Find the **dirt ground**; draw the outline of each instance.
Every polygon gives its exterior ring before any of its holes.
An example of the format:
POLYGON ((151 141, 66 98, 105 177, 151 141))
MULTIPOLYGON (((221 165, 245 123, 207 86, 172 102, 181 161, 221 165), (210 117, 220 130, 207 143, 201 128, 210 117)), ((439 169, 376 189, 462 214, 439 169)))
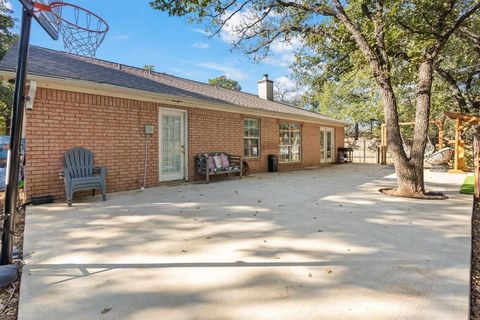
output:
MULTIPOLYGON (((17 319, 20 283, 21 275, 20 271, 17 281, 13 285, 2 288, 0 288, 0 320, 13 320, 17 319)), ((16 227, 15 246, 22 251, 23 246, 23 242, 25 210, 22 207, 19 211, 16 217, 16 227)), ((4 196, 3 191, 0 195, 0 202, 3 206, 4 196)), ((19 263, 23 263, 20 260, 19 263)), ((21 268, 18 269, 21 271, 21 268)))
POLYGON ((477 200, 474 204, 473 208, 472 219, 472 255, 471 296, 471 320, 480 320, 480 201, 477 200))

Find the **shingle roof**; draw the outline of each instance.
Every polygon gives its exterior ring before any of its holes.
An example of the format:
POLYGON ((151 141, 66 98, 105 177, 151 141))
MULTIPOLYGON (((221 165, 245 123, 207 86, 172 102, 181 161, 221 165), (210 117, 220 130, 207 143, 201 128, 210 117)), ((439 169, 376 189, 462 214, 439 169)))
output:
MULTIPOLYGON (((31 45, 29 55, 28 74, 54 78, 88 81, 98 83, 103 83, 128 88, 181 97, 201 100, 205 102, 210 102, 245 107, 253 109, 280 113, 291 116, 299 116, 343 124, 343 122, 306 110, 301 109, 281 103, 262 99, 255 95, 243 92, 218 87, 207 84, 170 75, 164 73, 152 72, 142 69, 93 58, 87 58, 49 49, 31 45)), ((19 45, 14 45, 0 62, 0 71, 15 72, 19 45)))

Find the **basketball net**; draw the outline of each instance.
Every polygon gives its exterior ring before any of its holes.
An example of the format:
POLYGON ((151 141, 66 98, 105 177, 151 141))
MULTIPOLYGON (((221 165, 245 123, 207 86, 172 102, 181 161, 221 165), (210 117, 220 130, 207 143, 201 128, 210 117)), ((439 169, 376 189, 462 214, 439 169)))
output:
POLYGON ((59 32, 62 34, 62 38, 64 43, 64 47, 67 52, 82 56, 91 57, 95 57, 97 49, 103 41, 109 29, 108 25, 102 18, 90 11, 76 5, 63 2, 53 2, 48 5, 36 2, 34 6, 36 10, 50 12, 48 16, 52 24, 58 25, 59 32))

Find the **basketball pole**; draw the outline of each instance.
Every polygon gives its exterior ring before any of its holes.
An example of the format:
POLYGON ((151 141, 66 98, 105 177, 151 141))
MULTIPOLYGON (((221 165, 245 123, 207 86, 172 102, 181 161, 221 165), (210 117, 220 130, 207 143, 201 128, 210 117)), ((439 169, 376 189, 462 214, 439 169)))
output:
POLYGON ((26 86, 26 81, 30 35, 32 17, 32 13, 25 8, 22 11, 21 33, 20 37, 18 61, 16 73, 13 106, 11 122, 9 150, 8 152, 6 176, 6 189, 3 216, 4 221, 3 226, 0 259, 0 265, 12 264, 14 234, 15 230, 15 217, 17 209, 18 185, 20 162, 20 156, 23 122, 26 96, 24 94, 26 86))

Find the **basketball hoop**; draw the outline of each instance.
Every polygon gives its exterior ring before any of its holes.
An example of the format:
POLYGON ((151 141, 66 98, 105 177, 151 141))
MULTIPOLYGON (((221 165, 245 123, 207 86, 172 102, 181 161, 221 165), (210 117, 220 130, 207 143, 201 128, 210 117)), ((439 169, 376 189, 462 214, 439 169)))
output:
POLYGON ((23 7, 19 43, 19 49, 15 81, 15 89, 13 97, 12 114, 10 125, 11 129, 7 163, 7 171, 3 214, 0 214, 0 222, 3 226, 1 233, 0 249, 0 285, 11 283, 16 279, 18 265, 13 263, 13 246, 15 230, 15 216, 17 212, 18 184, 18 175, 20 164, 20 157, 21 141, 25 110, 26 98, 25 94, 26 90, 28 57, 30 42, 31 23, 33 17, 50 37, 56 41, 62 33, 65 49, 69 52, 90 57, 94 57, 97 49, 102 43, 109 28, 107 23, 97 15, 76 5, 65 3, 61 0, 19 0, 23 7))
POLYGON ((94 13, 88 10, 73 4, 62 2, 54 2, 47 4, 36 2, 34 4, 34 12, 47 12, 46 19, 50 20, 50 23, 58 26, 58 30, 62 34, 65 50, 71 53, 83 56, 91 57, 95 57, 96 51, 103 41, 109 29, 109 27, 105 20, 94 13))

